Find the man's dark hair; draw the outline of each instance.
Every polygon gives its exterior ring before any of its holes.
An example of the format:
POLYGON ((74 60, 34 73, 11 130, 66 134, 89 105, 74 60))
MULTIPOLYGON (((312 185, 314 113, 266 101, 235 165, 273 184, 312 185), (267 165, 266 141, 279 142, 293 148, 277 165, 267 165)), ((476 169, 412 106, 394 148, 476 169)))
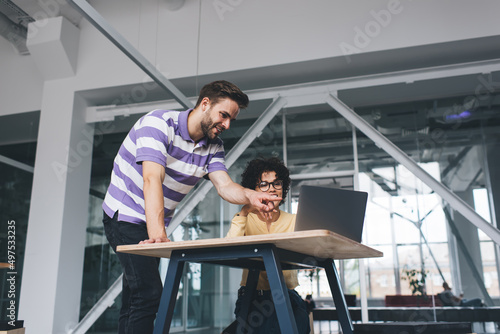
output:
POLYGON ((248 106, 249 102, 248 96, 244 93, 235 85, 227 81, 223 80, 218 80, 205 85, 201 90, 195 108, 199 106, 203 98, 207 97, 212 104, 217 104, 221 99, 228 98, 236 102, 241 110, 248 106))
POLYGON ((259 182, 260 183, 262 174, 265 172, 275 172, 278 180, 283 181, 282 194, 283 199, 280 203, 280 205, 283 204, 289 189, 291 181, 288 169, 279 158, 272 157, 270 158, 257 158, 248 162, 246 168, 242 174, 242 178, 241 185, 246 188, 254 190, 259 182))

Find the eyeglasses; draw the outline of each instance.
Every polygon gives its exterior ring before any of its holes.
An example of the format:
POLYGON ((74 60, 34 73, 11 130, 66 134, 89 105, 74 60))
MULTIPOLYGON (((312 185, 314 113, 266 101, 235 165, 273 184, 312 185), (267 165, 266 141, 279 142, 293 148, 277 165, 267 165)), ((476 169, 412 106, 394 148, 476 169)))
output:
POLYGON ((270 182, 262 181, 258 184, 259 189, 264 192, 269 190, 270 189, 270 185, 273 185, 274 189, 278 190, 282 189, 283 183, 283 181, 281 180, 275 180, 274 182, 270 182))

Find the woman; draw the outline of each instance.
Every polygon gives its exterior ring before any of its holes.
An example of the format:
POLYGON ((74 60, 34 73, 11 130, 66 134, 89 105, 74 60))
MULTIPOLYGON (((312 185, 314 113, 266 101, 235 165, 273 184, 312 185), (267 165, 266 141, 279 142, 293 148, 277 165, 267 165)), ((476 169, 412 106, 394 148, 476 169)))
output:
MULTIPOLYGON (((277 158, 263 159, 259 158, 250 161, 242 175, 241 186, 261 192, 266 192, 282 199, 274 202, 276 208, 283 203, 289 190, 290 182, 289 172, 285 165, 277 158)), ((276 233, 293 232, 295 224, 295 215, 279 210, 274 211, 267 217, 251 206, 245 205, 234 217, 227 237, 276 233)), ((260 274, 256 292, 248 313, 251 317, 246 324, 251 327, 253 333, 280 333, 279 326, 271 294, 266 272, 262 270, 260 274)), ((294 289, 298 286, 297 270, 285 270, 283 272, 299 333, 309 333, 309 321, 305 303, 294 289)), ((246 318, 240 314, 241 310, 242 297, 246 294, 246 283, 248 270, 244 270, 235 311, 236 319, 243 322, 246 318)))

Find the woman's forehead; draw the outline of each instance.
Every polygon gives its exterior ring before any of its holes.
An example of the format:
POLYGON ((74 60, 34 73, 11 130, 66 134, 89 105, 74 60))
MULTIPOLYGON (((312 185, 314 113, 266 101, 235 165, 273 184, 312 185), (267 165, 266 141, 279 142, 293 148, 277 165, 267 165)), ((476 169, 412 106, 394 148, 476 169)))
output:
POLYGON ((272 171, 265 171, 267 172, 263 172, 261 176, 261 179, 273 179, 273 180, 277 178, 276 172, 272 171))

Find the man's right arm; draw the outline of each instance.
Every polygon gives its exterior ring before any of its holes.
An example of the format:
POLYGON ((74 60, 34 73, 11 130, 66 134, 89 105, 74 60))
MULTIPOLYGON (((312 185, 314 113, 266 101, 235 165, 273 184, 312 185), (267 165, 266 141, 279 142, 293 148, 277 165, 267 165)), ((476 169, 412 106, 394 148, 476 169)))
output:
POLYGON ((161 165, 151 161, 145 161, 142 163, 144 184, 143 188, 145 205, 146 222, 149 239, 140 242, 140 244, 147 243, 167 242, 169 240, 166 235, 164 218, 164 198, 162 185, 165 177, 165 168, 161 165))

